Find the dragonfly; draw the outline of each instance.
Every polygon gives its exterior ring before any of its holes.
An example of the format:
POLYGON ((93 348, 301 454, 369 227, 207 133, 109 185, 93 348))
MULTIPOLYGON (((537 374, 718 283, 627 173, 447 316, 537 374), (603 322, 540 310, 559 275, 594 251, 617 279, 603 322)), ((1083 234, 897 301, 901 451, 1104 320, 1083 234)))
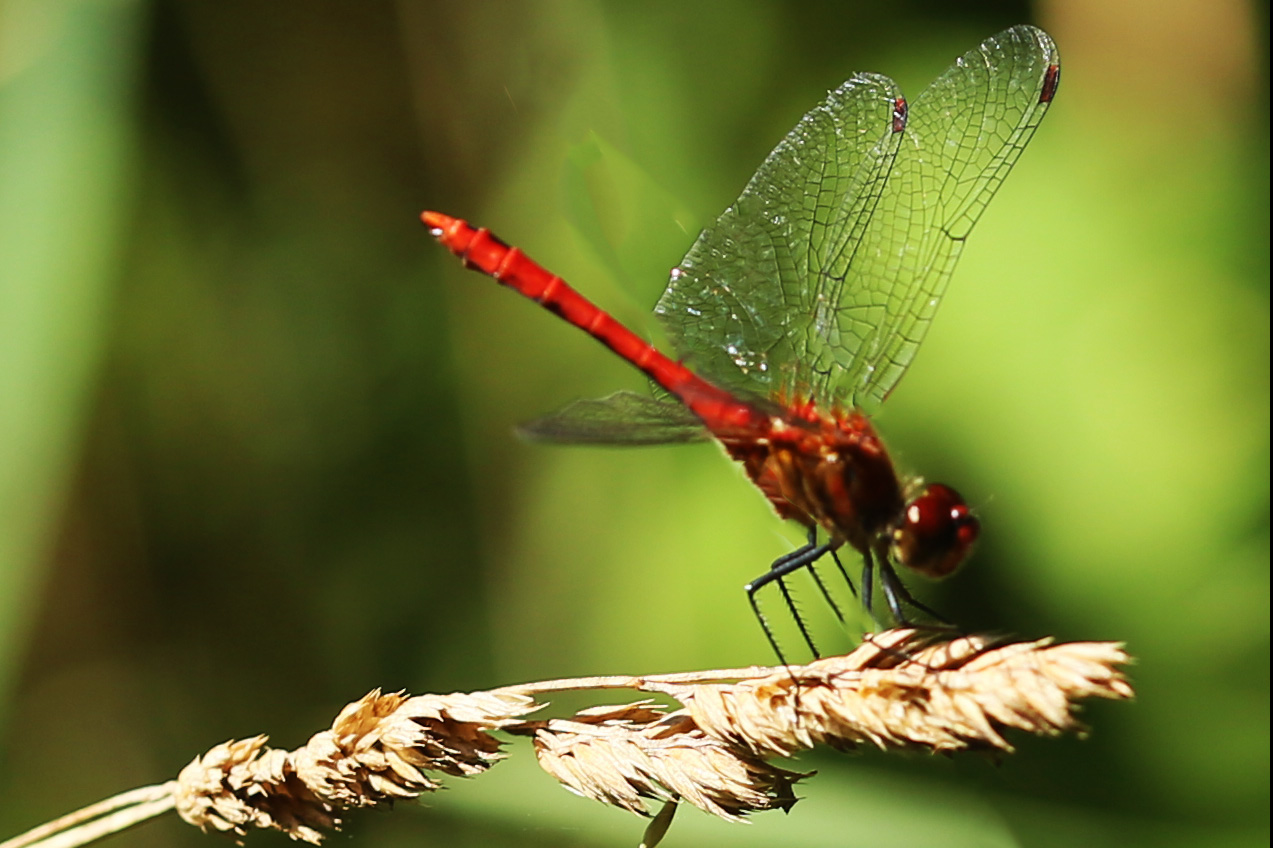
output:
POLYGON ((757 599, 760 589, 776 583, 810 651, 819 654, 785 581, 806 567, 830 602, 813 563, 832 555, 846 545, 862 556, 861 602, 871 615, 876 575, 894 621, 909 624, 907 607, 945 621, 911 595, 898 576, 898 566, 932 579, 947 577, 966 560, 980 532, 980 522, 954 487, 899 475, 869 417, 903 377, 931 324, 968 235, 1039 126, 1058 89, 1060 58, 1053 40, 1039 28, 1021 24, 990 37, 959 58, 910 104, 892 79, 876 73, 856 73, 810 110, 766 158, 735 202, 698 236, 653 309, 678 357, 667 356, 517 248, 458 218, 427 210, 421 217, 433 236, 469 267, 492 277, 579 328, 643 372, 654 383, 654 394, 620 391, 603 398, 582 400, 520 428, 532 440, 603 445, 650 445, 714 438, 757 486, 778 516, 804 526, 808 539, 744 587, 753 612, 780 661, 787 662, 757 599))

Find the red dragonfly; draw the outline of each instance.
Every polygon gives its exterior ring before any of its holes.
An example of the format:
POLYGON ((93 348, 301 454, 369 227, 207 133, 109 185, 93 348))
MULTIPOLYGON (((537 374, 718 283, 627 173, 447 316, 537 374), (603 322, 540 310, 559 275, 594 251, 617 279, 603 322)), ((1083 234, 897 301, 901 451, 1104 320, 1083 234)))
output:
POLYGON ((654 308, 681 360, 669 358, 517 249, 461 220, 431 211, 421 216, 435 237, 470 267, 489 275, 583 330, 645 373, 659 387, 659 398, 623 391, 600 399, 579 401, 522 429, 534 439, 599 444, 657 444, 715 437, 782 516, 808 528, 808 543, 781 558, 745 588, 752 607, 779 659, 783 654, 757 603, 757 591, 776 581, 811 651, 816 650, 783 579, 846 544, 863 555, 862 602, 870 612, 875 568, 894 620, 905 623, 903 603, 939 618, 911 596, 895 573, 895 563, 933 579, 949 575, 964 561, 979 533, 979 524, 958 492, 947 486, 900 478, 863 408, 884 401, 902 377, 928 330, 967 235, 1029 141, 1050 105, 1059 83, 1059 55, 1050 36, 1023 24, 988 38, 945 71, 909 106, 892 79, 873 73, 855 74, 806 115, 763 162, 737 200, 694 242, 654 308))

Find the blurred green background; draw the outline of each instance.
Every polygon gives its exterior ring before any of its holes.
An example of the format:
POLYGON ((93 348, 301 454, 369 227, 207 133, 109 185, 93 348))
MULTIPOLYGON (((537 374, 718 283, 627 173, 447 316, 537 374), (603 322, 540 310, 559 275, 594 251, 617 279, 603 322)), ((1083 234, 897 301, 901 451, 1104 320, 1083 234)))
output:
MULTIPOLYGON (((7 0, 0 2, 0 837, 134 785, 161 782, 215 742, 267 731, 276 745, 297 746, 370 687, 451 692, 572 674, 667 671, 771 661, 740 587, 797 540, 712 445, 620 451, 534 447, 515 440, 512 426, 574 398, 643 386, 641 376, 551 316, 462 268, 417 223, 426 207, 489 225, 638 327, 695 231, 732 201, 767 151, 825 92, 857 69, 892 74, 912 98, 957 55, 1012 23, 1037 22, 1059 42, 1065 73, 1053 110, 971 240, 925 349, 877 421, 902 467, 957 485, 983 517, 983 541, 967 569, 942 585, 916 585, 920 596, 969 628, 1063 639, 1124 639, 1137 657, 1135 704, 1089 704, 1090 739, 1026 740, 998 765, 976 758, 808 755, 798 765, 819 770, 791 815, 765 814, 745 828, 683 810, 665 844, 843 846, 1264 846, 1269 808, 1269 508, 1268 25, 1266 7, 1233 2, 877 3, 498 3, 7 0)), ((635 845, 643 823, 568 794, 536 769, 524 740, 494 772, 388 814, 355 815, 337 845, 635 845)), ((117 841, 138 846, 215 844, 169 816, 117 841)))

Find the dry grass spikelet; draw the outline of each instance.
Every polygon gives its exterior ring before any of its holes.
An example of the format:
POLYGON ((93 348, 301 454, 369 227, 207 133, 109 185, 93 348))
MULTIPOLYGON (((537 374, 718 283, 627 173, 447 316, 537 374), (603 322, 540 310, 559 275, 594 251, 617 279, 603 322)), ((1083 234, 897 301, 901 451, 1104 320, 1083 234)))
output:
POLYGON ((288 765, 285 752, 264 748, 267 737, 263 735, 217 745, 182 769, 175 782, 174 795, 176 810, 183 819, 204 829, 231 834, 240 839, 251 829, 273 829, 282 830, 297 839, 317 844, 322 838, 322 831, 336 827, 339 822, 331 807, 308 790, 288 765))
POLYGON ((407 696, 401 693, 383 694, 376 690, 344 708, 329 730, 314 735, 305 746, 290 752, 264 748, 265 736, 219 745, 189 764, 179 775, 174 793, 177 811, 186 821, 204 829, 230 833, 241 839, 251 828, 279 829, 293 838, 316 844, 322 840, 322 831, 339 827, 339 811, 414 797, 440 786, 425 770, 464 776, 476 775, 502 757, 499 741, 489 733, 537 707, 529 697, 506 693, 407 696))
POLYGON ((1085 697, 1130 698, 1133 691, 1117 667, 1130 661, 1120 645, 1112 643, 1070 643, 1053 645, 1049 639, 1000 645, 987 636, 965 636, 944 642, 901 628, 879 634, 849 655, 818 660, 811 664, 736 683, 696 685, 677 695, 700 728, 712 737, 761 757, 788 756, 820 744, 848 749, 866 741, 881 748, 920 748, 939 753, 980 747, 1013 750, 1000 731, 1010 727, 1045 736, 1084 728, 1073 716, 1072 703, 1085 697))
POLYGON ((540 721, 535 728, 535 750, 541 767, 574 793, 643 815, 647 812, 643 799, 680 800, 727 820, 740 821, 748 813, 778 808, 786 810, 796 801, 791 785, 807 775, 784 770, 705 735, 683 711, 667 712, 640 703, 614 707, 601 707, 577 713, 572 719, 540 721))

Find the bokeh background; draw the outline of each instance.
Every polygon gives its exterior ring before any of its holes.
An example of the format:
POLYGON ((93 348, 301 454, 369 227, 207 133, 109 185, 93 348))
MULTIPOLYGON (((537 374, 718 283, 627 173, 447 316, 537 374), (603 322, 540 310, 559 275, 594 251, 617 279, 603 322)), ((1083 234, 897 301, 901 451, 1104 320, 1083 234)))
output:
MULTIPOLYGON (((462 691, 551 676, 722 667, 771 659, 740 587, 797 540, 712 445, 620 451, 534 447, 516 440, 512 426, 572 399, 642 386, 642 379, 591 341, 456 263, 417 223, 427 207, 490 225, 637 327, 696 231, 732 200, 769 149, 824 92, 858 69, 892 74, 912 98, 957 55, 1014 22, 1039 23, 1060 43, 1065 74, 1052 112, 972 238, 924 351, 877 421, 903 467, 956 484, 980 511, 985 539, 965 572, 916 592, 967 627, 1070 639, 1124 639, 1137 657, 1135 704, 1089 704, 1090 739, 1026 740, 998 765, 979 758, 807 755, 799 766, 819 770, 791 815, 765 814, 744 828, 683 810, 666 845, 930 846, 1267 845, 1269 800, 1269 118, 1267 6, 1237 2, 839 3, 416 2, 8 0, 0 3, 0 836, 127 788, 165 780, 212 743, 267 731, 276 745, 297 746, 368 688, 462 691)), ((562 792, 515 741, 508 763, 393 814, 358 814, 333 845, 635 845, 642 822, 562 792)), ((213 845, 171 816, 116 839, 119 845, 213 845)))

